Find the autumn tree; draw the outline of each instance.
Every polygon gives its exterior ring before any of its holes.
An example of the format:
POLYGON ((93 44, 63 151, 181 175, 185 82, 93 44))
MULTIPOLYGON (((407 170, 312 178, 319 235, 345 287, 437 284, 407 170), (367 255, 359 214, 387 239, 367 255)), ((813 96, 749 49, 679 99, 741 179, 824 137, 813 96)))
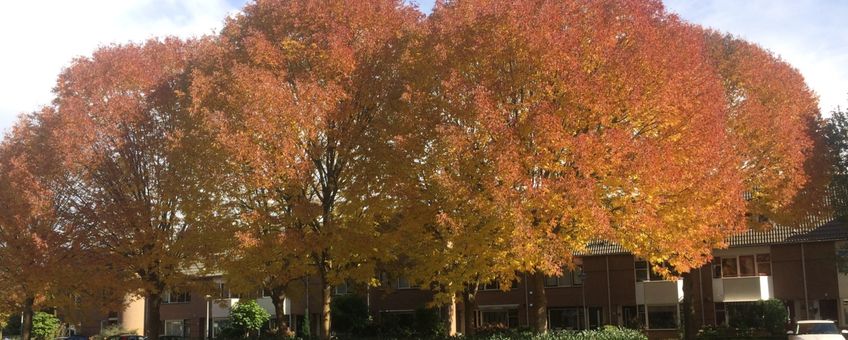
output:
MULTIPOLYGON (((248 295, 255 294, 259 289, 269 293, 277 316, 275 320, 278 335, 283 338, 290 327, 286 318, 278 316, 284 315, 286 297, 302 293, 299 283, 305 277, 313 272, 306 256, 303 239, 294 228, 282 227, 277 219, 259 220, 259 215, 241 214, 233 226, 236 234, 224 249, 228 249, 226 257, 220 261, 218 268, 222 270, 229 289, 248 295)), ((250 207, 256 207, 271 202, 255 200, 250 207)), ((251 197, 241 192, 241 197, 251 197)), ((272 217, 265 214, 264 218, 272 217)))
POLYGON ((89 246, 106 254, 112 272, 123 278, 111 290, 146 298, 146 316, 145 335, 154 340, 160 335, 159 308, 162 294, 168 289, 178 289, 211 251, 204 248, 216 244, 214 238, 201 238, 205 232, 213 232, 219 224, 213 214, 199 214, 204 208, 214 206, 215 195, 214 182, 207 180, 202 162, 215 162, 214 155, 207 153, 203 136, 196 127, 200 125, 188 112, 190 100, 187 96, 187 77, 192 53, 201 42, 184 42, 174 38, 137 44, 110 46, 95 51, 93 56, 76 59, 59 77, 55 102, 62 130, 60 149, 67 157, 60 165, 74 179, 68 196, 73 210, 71 225, 86 232, 89 246))
POLYGON ((816 117, 804 88, 793 82, 787 94, 796 101, 767 117, 764 109, 741 111, 728 106, 726 77, 710 58, 712 50, 704 42, 703 31, 666 13, 659 1, 534 2, 465 1, 442 2, 431 15, 427 50, 433 82, 425 82, 410 95, 421 114, 433 116, 434 147, 467 155, 477 162, 435 157, 429 158, 438 182, 459 185, 443 192, 437 212, 441 225, 472 233, 487 216, 479 212, 496 211, 511 227, 494 227, 490 240, 505 239, 510 245, 498 254, 514 258, 511 268, 491 268, 485 263, 472 272, 507 273, 511 270, 531 272, 536 297, 534 317, 536 329, 546 329, 543 275, 557 275, 592 238, 617 242, 636 255, 650 260, 658 271, 669 274, 670 267, 681 273, 704 264, 729 234, 744 230, 746 210, 775 211, 789 203, 804 181, 803 163, 809 151, 809 121, 816 117), (757 120, 766 119, 775 130, 765 140, 757 120), (745 192, 754 192, 755 201, 743 201, 745 192), (445 202, 460 202, 467 209, 456 209, 445 202), (802 142, 792 147, 795 138, 802 142))
POLYGON ((22 339, 31 339, 34 313, 41 307, 51 306, 53 296, 61 293, 58 289, 63 279, 75 276, 70 269, 80 250, 75 229, 63 222, 58 212, 69 204, 65 190, 66 176, 54 165, 63 159, 55 147, 52 135, 56 120, 55 113, 49 107, 40 112, 22 116, 0 145, 0 286, 4 291, 3 306, 4 311, 23 310, 22 339))
MULTIPOLYGON (((407 58, 407 46, 415 35, 421 14, 397 0, 344 1, 277 0, 252 2, 241 14, 227 23, 202 72, 196 72, 193 84, 196 111, 208 116, 210 130, 219 131, 218 141, 227 152, 227 161, 237 173, 228 201, 240 202, 238 223, 251 241, 266 232, 285 244, 263 243, 262 247, 303 247, 282 250, 290 253, 292 261, 306 260, 321 283, 323 300, 321 337, 329 338, 332 285, 348 280, 369 283, 374 274, 374 260, 386 249, 375 245, 385 242, 384 234, 391 216, 393 185, 389 175, 403 173, 396 150, 403 146, 404 106, 401 100, 405 79, 401 61, 407 58)), ((300 267, 283 264, 274 268, 274 273, 300 267)))
POLYGON ((826 175, 814 170, 827 170, 827 164, 817 163, 827 159, 823 141, 823 122, 820 116, 817 97, 807 86, 801 74, 794 68, 770 52, 752 43, 730 36, 707 30, 705 34, 709 58, 721 77, 725 92, 725 102, 728 118, 728 127, 733 139, 735 152, 739 155, 738 170, 742 176, 746 198, 746 210, 749 215, 757 217, 753 221, 766 221, 785 222, 794 220, 800 212, 795 209, 785 209, 795 203, 796 194, 806 188, 814 187, 821 188, 826 175))

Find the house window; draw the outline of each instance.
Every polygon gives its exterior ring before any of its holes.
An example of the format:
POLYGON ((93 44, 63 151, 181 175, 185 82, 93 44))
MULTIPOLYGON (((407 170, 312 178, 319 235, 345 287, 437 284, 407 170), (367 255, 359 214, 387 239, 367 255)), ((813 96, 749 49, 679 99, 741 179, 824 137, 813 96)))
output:
POLYGON ((169 336, 180 336, 180 337, 184 336, 184 320, 164 320, 164 335, 169 336))
POLYGON ((481 324, 479 325, 484 326, 498 328, 516 328, 518 325, 518 309, 511 309, 480 310, 479 315, 481 324))
POLYGON ((575 307, 573 308, 552 308, 548 310, 548 322, 551 329, 574 330, 580 330, 585 329, 584 324, 584 320, 583 309, 575 307))
POLYGON ((597 329, 601 327, 603 320, 603 309, 600 307, 588 307, 588 323, 589 329, 597 329))
POLYGON ((647 323, 648 329, 675 329, 678 327, 677 316, 677 305, 669 305, 667 306, 647 306, 647 323))
MULTIPOLYGON (((500 290, 500 281, 496 280, 484 284, 480 286, 480 290, 483 291, 487 291, 500 290)), ((518 287, 518 282, 519 281, 513 280, 510 285, 510 289, 517 289, 518 287)), ((546 283, 547 281, 547 276, 546 278, 546 283)))
POLYGON ((397 288, 400 289, 408 289, 412 288, 412 287, 409 282, 406 278, 398 278, 397 281, 397 288))
POLYGON ((650 268, 648 261, 642 260, 636 260, 634 266, 635 266, 636 278, 637 282, 650 281, 664 281, 665 279, 661 275, 650 268))
POLYGON ((481 286, 480 285, 480 290, 486 291, 487 290, 499 290, 500 288, 499 282, 497 281, 492 281, 487 283, 486 283, 481 286))
POLYGON ((737 260, 734 256, 734 258, 722 258, 722 277, 736 277, 738 274, 738 267, 737 260))
POLYGON ((218 283, 218 286, 219 298, 230 298, 231 295, 229 290, 225 283, 218 283))
POLYGON ((747 277, 759 275, 762 275, 766 276, 771 275, 771 267, 770 254, 758 254, 754 255, 743 255, 736 257, 728 257, 720 258, 721 268, 721 277, 747 277))
POLYGON ((212 338, 216 338, 216 337, 220 336, 222 331, 230 327, 230 320, 227 318, 217 318, 212 320, 212 338))
POLYGON ((771 267, 770 254, 756 254, 757 268, 757 275, 764 276, 771 276, 771 267))
POLYGON ((648 265, 647 261, 641 260, 635 261, 635 263, 636 281, 639 282, 648 281, 648 274, 649 272, 648 265))
POLYGON ((185 303, 190 302, 190 292, 176 292, 166 291, 162 296, 162 304, 181 303, 185 303))
POLYGON ((349 291, 347 283, 341 283, 341 284, 334 286, 334 295, 345 295, 349 293, 349 291))
POLYGON ((842 302, 843 315, 844 315, 846 319, 845 320, 844 319, 842 324, 848 324, 848 299, 843 299, 842 302))
POLYGON ((722 302, 716 302, 715 305, 715 321, 716 325, 726 325, 727 323, 727 316, 725 304, 722 302))
MULTIPOLYGON (((563 274, 560 276, 551 277, 550 275, 545 278, 545 287, 564 287, 581 286, 583 282, 581 274, 582 272, 582 266, 576 266, 574 270, 563 269, 563 274)), ((512 285, 517 288, 517 281, 512 285)))
POLYGON ((721 257, 715 257, 712 263, 713 274, 713 278, 721 278, 722 276, 722 268, 721 261, 722 261, 721 257))
POLYGON ((622 311, 623 325, 627 328, 634 329, 638 329, 643 328, 644 324, 644 306, 623 306, 622 311))
POLYGON ((845 245, 840 245, 836 252, 837 258, 837 264, 838 272, 842 274, 848 274, 848 247, 845 245))
POLYGON ((747 255, 738 257, 739 265, 739 272, 740 276, 755 276, 756 274, 755 263, 755 259, 754 255, 747 255))

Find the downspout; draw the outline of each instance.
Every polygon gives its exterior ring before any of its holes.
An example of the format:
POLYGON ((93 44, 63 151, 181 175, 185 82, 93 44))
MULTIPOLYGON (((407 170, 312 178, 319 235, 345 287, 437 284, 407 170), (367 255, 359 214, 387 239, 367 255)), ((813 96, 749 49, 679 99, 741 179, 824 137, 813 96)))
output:
POLYGON ((805 260, 805 244, 801 242, 801 254, 802 276, 804 293, 805 309, 805 314, 806 319, 811 319, 809 313, 810 309, 809 302, 808 291, 807 280, 805 260))
MULTIPOLYGON (((608 316, 609 314, 608 324, 613 324, 613 314, 611 298, 611 290, 610 283, 611 285, 610 274, 609 259, 609 255, 605 256, 606 274, 606 280, 608 304, 608 316)), ((617 324, 617 319, 614 323, 617 324)))
POLYGON ((523 273, 525 288, 525 303, 526 321, 528 327, 530 325, 529 314, 530 316, 529 307, 529 283, 527 280, 527 272, 523 273))
POLYGON ((700 299, 699 304, 700 304, 702 324, 701 325, 702 327, 706 324, 705 319, 705 300, 704 296, 703 283, 702 272, 703 266, 702 266, 698 268, 699 276, 699 281, 700 299))

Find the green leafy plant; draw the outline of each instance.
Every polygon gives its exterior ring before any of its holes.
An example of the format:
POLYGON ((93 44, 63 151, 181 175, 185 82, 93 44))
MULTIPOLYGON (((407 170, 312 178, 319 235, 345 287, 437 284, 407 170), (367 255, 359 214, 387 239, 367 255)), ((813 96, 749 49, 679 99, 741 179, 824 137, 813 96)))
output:
POLYGON ((37 312, 33 317, 32 334, 37 339, 51 339, 55 337, 60 325, 58 318, 51 314, 42 312, 37 312))
POLYGON ((647 336, 640 331, 616 326, 607 326, 596 330, 570 331, 553 331, 545 333, 539 333, 525 330, 521 331, 515 330, 509 330, 499 333, 485 335, 466 337, 460 337, 460 339, 477 340, 647 340, 647 336))
POLYGON ((103 339, 107 339, 112 336, 126 334, 137 334, 137 330, 129 330, 125 329, 120 325, 111 325, 113 326, 108 326, 102 329, 97 338, 103 339))
POLYGON ((304 317, 302 327, 300 332, 303 339, 311 339, 311 331, 309 315, 307 313, 304 317))
POLYGON ((270 314, 266 311, 254 300, 241 300, 233 307, 230 313, 231 322, 230 327, 233 332, 247 337, 258 336, 262 326, 270 320, 270 314))
POLYGON ((360 296, 351 294, 334 297, 332 301, 331 318, 333 321, 332 327, 335 332, 355 334, 359 334, 362 330, 366 328, 368 324, 368 309, 367 305, 360 296))

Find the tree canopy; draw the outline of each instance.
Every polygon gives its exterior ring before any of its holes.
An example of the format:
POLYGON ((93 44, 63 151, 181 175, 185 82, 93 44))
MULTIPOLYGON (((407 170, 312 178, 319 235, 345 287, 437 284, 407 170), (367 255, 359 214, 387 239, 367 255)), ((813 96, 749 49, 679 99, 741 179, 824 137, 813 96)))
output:
MULTIPOLYGON (((659 0, 539 1, 440 0, 429 17, 402 0, 257 0, 228 20, 219 35, 188 41, 172 38, 101 47, 92 56, 78 58, 59 76, 52 105, 23 118, 0 145, 0 289, 9 290, 9 304, 31 309, 58 285, 57 272, 68 261, 111 275, 100 292, 146 296, 149 320, 158 320, 161 294, 189 285, 193 275, 221 270, 236 290, 267 289, 279 314, 292 283, 313 275, 320 280, 323 306, 320 337, 329 338, 332 286, 344 283, 377 286, 379 272, 409 279, 438 293, 436 303, 454 302, 459 294, 470 304, 478 286, 498 281, 504 289, 526 272, 538 288, 544 277, 570 270, 592 241, 616 242, 664 274, 681 274, 704 264, 732 233, 788 222, 819 205, 830 172, 827 150, 816 100, 796 69, 756 44, 690 24, 665 10, 659 0)), ((545 329, 544 288, 537 297, 536 327, 545 329)), ((160 332, 156 321, 144 331, 155 340, 160 332)), ((838 119, 830 137, 845 133, 838 119)), ((75 301, 71 296, 54 298, 52 304, 75 301)))

